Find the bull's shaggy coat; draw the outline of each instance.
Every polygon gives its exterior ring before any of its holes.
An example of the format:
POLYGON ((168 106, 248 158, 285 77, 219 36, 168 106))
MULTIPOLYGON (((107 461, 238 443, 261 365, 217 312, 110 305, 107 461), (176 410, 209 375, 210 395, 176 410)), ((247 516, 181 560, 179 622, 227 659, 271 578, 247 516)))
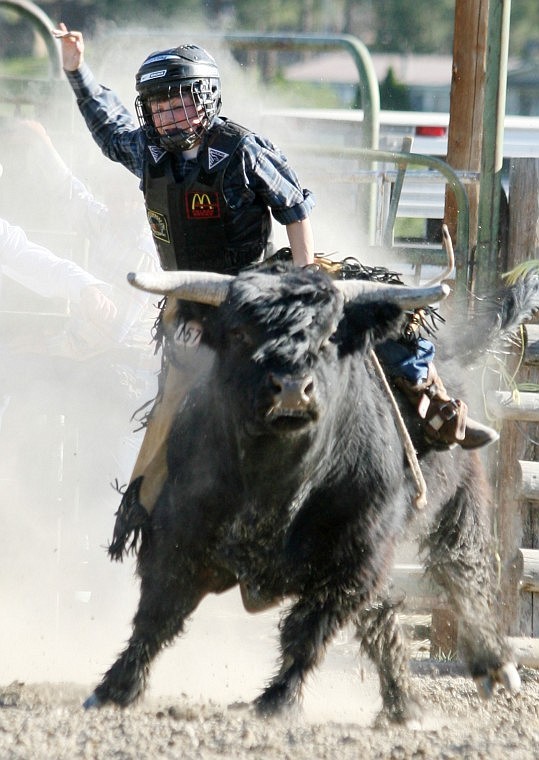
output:
MULTIPOLYGON (((403 314, 393 302, 361 298, 346 303, 325 273, 282 269, 271 273, 244 273, 235 279, 223 304, 203 310, 204 342, 212 354, 175 420, 168 448, 168 479, 146 528, 138 554, 141 593, 130 642, 86 703, 90 706, 113 702, 125 706, 142 693, 152 660, 183 628, 185 620, 208 592, 219 593, 240 582, 247 606, 283 598, 289 599, 280 626, 280 660, 277 673, 255 702, 262 715, 274 714, 298 700, 306 675, 321 661, 327 644, 343 625, 354 622, 362 649, 378 666, 384 712, 391 720, 404 721, 417 716, 417 706, 410 692, 406 651, 395 610, 385 591, 394 551, 407 523, 418 516, 413 506, 416 489, 387 397, 369 359, 370 349, 399 331, 403 314)), ((459 448, 440 450, 428 445, 406 401, 402 405, 428 487, 428 506, 421 518, 426 569, 445 590, 460 619, 463 653, 472 674, 487 693, 497 681, 516 688, 519 680, 496 621, 488 492, 479 456, 459 448)), ((502 295, 482 321, 481 334, 489 339, 513 328, 537 306, 537 278, 529 277, 502 295)), ((440 373, 447 379, 456 375, 438 359, 440 373)))

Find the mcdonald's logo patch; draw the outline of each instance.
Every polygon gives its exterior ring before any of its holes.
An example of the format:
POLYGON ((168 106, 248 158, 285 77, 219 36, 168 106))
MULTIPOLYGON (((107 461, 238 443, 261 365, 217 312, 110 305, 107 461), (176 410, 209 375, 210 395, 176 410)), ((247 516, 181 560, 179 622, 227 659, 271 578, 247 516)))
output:
POLYGON ((220 218, 221 214, 218 192, 190 192, 186 194, 187 216, 188 219, 201 219, 220 218))

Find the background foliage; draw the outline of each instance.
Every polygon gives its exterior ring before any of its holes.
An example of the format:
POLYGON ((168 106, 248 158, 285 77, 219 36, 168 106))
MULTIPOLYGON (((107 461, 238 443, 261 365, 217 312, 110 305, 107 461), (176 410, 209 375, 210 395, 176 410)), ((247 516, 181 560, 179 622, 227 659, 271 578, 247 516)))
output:
MULTIPOLYGON (((37 4, 54 20, 64 19, 70 25, 88 32, 102 24, 119 24, 148 23, 154 26, 166 26, 169 19, 180 16, 194 22, 209 24, 229 30, 264 31, 328 32, 354 34, 374 51, 429 53, 452 53, 454 0, 358 0, 217 0, 136 0, 43 0, 37 4)), ((512 0, 510 53, 515 56, 523 55, 531 38, 539 38, 539 3, 535 0, 512 0)))
MULTIPOLYGON (((112 0, 41 0, 36 4, 56 23, 62 20, 71 28, 81 30, 89 37, 94 34, 155 30, 177 30, 180 41, 182 29, 230 32, 237 31, 350 34, 361 40, 371 51, 406 54, 452 53, 453 41, 455 0, 360 0, 207 0, 112 0)), ((286 81, 283 72, 285 66, 304 57, 305 51, 248 51, 236 49, 234 54, 240 65, 255 64, 253 68, 264 83, 272 86, 281 98, 303 105, 335 107, 342 103, 337 92, 328 85, 286 81)), ((35 57, 27 27, 5 17, 0 6, 0 75, 17 76, 38 76, 42 70, 47 72, 47 60, 35 57)), ((510 57, 526 61, 539 58, 539 3, 535 0, 513 0, 510 35, 510 57)), ((379 86, 383 109, 406 110, 413 107, 409 91, 390 70, 379 86)), ((351 96, 351 106, 361 107, 358 93, 351 96)))

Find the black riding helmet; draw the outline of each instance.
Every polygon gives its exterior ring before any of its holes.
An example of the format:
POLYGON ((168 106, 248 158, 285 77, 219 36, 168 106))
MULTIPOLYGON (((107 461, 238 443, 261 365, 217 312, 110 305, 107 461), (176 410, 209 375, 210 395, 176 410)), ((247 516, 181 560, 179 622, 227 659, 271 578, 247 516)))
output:
POLYGON ((135 102, 135 106, 140 125, 151 142, 171 151, 180 150, 187 150, 195 145, 210 127, 221 108, 221 86, 219 70, 213 57, 202 47, 192 44, 187 44, 175 48, 154 52, 145 59, 136 75, 136 88, 138 95, 135 102), (165 135, 159 134, 154 124, 151 108, 152 100, 166 101, 172 98, 180 98, 181 102, 188 94, 197 108, 200 124, 192 124, 187 130, 175 125, 165 135))

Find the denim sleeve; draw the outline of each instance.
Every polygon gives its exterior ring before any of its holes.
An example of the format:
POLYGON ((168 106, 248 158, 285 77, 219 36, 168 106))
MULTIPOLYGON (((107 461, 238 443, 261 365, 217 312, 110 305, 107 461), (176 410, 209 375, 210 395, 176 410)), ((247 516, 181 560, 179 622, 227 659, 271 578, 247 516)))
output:
POLYGON ((142 178, 142 165, 145 145, 146 143, 144 133, 137 125, 132 115, 111 90, 98 83, 88 66, 84 64, 76 71, 65 73, 75 94, 79 109, 94 140, 106 157, 123 165, 138 177, 142 178))
POLYGON ((392 339, 387 340, 376 348, 376 353, 389 376, 404 377, 415 384, 422 382, 427 379, 428 371, 428 365, 434 360, 435 350, 434 344, 426 339, 422 338, 412 344, 392 339))

